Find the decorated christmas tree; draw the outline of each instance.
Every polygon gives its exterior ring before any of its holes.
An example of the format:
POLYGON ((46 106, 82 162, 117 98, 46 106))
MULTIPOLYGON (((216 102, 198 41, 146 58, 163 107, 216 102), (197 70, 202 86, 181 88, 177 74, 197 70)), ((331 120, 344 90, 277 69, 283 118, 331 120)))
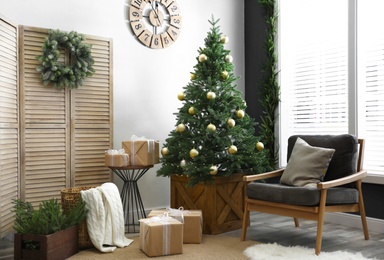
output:
POLYGON ((205 47, 198 50, 197 63, 194 67, 194 71, 190 75, 190 81, 178 95, 178 99, 183 103, 176 115, 177 119, 176 128, 169 135, 161 150, 162 158, 161 157, 162 167, 157 171, 157 176, 170 176, 174 174, 188 174, 190 186, 201 182, 205 183, 212 180, 212 176, 227 176, 237 173, 258 173, 270 170, 267 161, 263 143, 254 135, 256 122, 245 112, 246 104, 235 83, 238 78, 234 74, 233 56, 223 46, 230 41, 228 37, 220 33, 219 20, 210 20, 211 28, 205 40, 205 47))

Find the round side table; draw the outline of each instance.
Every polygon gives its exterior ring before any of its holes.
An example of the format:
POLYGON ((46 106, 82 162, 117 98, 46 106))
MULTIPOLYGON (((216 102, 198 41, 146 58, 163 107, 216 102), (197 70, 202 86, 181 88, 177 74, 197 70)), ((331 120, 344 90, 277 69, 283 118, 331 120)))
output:
POLYGON ((120 194, 122 201, 124 213, 125 226, 127 227, 127 233, 137 233, 140 231, 139 224, 139 220, 142 218, 146 218, 146 213, 142 201, 137 183, 137 182, 153 165, 147 166, 137 166, 115 167, 109 167, 115 174, 123 180, 124 184, 120 194))

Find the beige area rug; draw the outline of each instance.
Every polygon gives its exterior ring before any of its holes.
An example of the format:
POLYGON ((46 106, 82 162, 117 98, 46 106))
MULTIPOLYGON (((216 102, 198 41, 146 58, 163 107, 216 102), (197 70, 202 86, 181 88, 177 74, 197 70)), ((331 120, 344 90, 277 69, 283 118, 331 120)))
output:
MULTIPOLYGON (((229 259, 234 260, 247 259, 243 253, 245 249, 258 243, 254 241, 247 241, 241 242, 239 237, 233 237, 221 235, 203 235, 202 242, 201 244, 183 244, 183 254, 172 255, 157 257, 152 257, 152 259, 164 259, 191 260, 189 259, 198 260, 216 260, 229 259)), ((111 259, 151 259, 147 256, 139 249, 139 240, 138 236, 133 238, 129 238, 134 240, 128 247, 122 248, 117 248, 113 253, 103 253, 94 248, 90 249, 84 250, 67 259, 69 260, 85 260, 90 259, 94 260, 111 259)))

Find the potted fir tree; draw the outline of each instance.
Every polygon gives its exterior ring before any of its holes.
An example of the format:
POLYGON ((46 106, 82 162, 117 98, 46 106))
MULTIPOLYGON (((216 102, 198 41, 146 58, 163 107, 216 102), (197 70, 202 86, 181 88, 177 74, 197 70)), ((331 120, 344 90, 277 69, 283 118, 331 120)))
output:
POLYGON ((246 104, 237 88, 234 72, 233 58, 223 46, 228 42, 229 38, 219 32, 218 20, 211 19, 210 23, 212 27, 205 40, 205 47, 198 50, 197 62, 189 82, 178 95, 178 99, 183 103, 178 112, 175 130, 171 131, 162 148, 162 165, 158 172, 158 176, 166 176, 171 177, 171 207, 177 208, 182 206, 186 209, 202 209, 204 222, 203 233, 216 234, 240 228, 242 224, 243 210, 244 186, 242 179, 243 174, 264 172, 270 169, 263 143, 255 134, 255 128, 256 122, 245 112, 246 104))
POLYGON ((53 260, 65 259, 78 252, 78 238, 77 225, 86 217, 86 210, 84 206, 84 202, 80 201, 68 214, 63 214, 60 203, 55 199, 51 199, 40 204, 38 209, 34 209, 31 203, 18 200, 14 201, 15 222, 13 227, 16 232, 14 242, 14 253, 15 259, 55 259, 53 260))

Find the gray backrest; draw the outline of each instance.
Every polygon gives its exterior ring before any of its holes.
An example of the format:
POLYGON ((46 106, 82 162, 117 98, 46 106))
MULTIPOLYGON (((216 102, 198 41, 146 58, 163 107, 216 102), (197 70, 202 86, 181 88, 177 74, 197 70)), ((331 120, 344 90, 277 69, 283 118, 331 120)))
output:
POLYGON ((297 137, 299 137, 306 141, 309 145, 314 146, 328 148, 334 148, 335 152, 330 163, 326 174, 325 175, 324 181, 327 181, 347 176, 351 174, 356 173, 357 169, 358 141, 357 137, 353 135, 349 134, 344 134, 340 135, 297 135, 291 136, 288 140, 288 146, 287 161, 289 161, 290 156, 292 152, 293 147, 296 141, 297 137))

